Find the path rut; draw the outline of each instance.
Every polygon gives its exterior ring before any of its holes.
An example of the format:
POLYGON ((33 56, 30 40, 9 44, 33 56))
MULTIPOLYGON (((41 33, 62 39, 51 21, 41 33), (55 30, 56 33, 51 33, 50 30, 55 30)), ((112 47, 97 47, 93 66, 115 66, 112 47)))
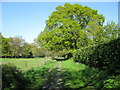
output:
MULTIPOLYGON (((61 66, 61 61, 60 61, 52 67, 50 69, 48 72, 49 73, 51 73, 52 69, 56 67, 57 65, 57 70, 54 76, 52 77, 54 77, 53 80, 52 80, 48 83, 41 89, 46 90, 61 90, 62 86, 61 72, 61 68, 60 64, 61 66)), ((47 78, 47 77, 46 76, 46 78, 47 78)))

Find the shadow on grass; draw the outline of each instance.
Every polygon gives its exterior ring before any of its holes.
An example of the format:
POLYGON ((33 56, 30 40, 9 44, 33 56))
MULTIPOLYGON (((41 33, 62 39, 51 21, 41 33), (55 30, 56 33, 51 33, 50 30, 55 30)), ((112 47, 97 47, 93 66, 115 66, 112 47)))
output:
POLYGON ((77 89, 75 90, 79 89, 77 90, 82 89, 94 89, 98 88, 99 89, 103 88, 104 84, 103 83, 105 79, 106 81, 107 76, 108 75, 104 72, 94 68, 87 67, 83 70, 82 70, 77 71, 79 70, 73 70, 75 71, 68 69, 63 70, 63 72, 61 74, 63 82, 63 87, 67 89, 65 90, 77 89))
POLYGON ((58 59, 60 58, 53 58, 58 61, 63 61, 68 60, 68 58, 58 59))

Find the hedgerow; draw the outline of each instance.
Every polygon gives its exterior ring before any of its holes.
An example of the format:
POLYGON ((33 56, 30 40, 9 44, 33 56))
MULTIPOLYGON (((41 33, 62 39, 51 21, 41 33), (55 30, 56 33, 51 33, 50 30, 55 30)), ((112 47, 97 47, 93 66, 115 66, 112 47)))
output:
POLYGON ((120 53, 119 55, 120 50, 120 46, 119 48, 120 42, 120 38, 118 38, 118 39, 110 41, 111 42, 92 46, 85 47, 75 51, 73 54, 74 61, 77 62, 83 63, 92 67, 96 67, 100 69, 101 70, 105 70, 112 74, 114 73, 115 74, 119 74, 120 72, 120 64, 119 66, 120 60, 119 61, 120 57, 120 53))

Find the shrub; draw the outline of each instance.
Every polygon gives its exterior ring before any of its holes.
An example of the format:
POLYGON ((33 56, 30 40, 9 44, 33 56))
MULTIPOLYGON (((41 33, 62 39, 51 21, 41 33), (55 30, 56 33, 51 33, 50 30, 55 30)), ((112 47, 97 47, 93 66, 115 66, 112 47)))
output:
POLYGON ((120 80, 119 82, 120 78, 120 75, 116 76, 111 76, 106 80, 104 82, 104 88, 120 88, 120 80))
POLYGON ((43 82, 44 76, 47 72, 49 69, 50 68, 34 68, 36 69, 31 69, 25 72, 24 73, 24 77, 28 79, 27 80, 30 82, 26 85, 26 90, 30 89, 34 90, 38 90, 39 89, 43 86, 43 82))
POLYGON ((17 89, 15 90, 24 89, 25 88, 27 81, 27 79, 25 79, 20 69, 19 69, 15 66, 11 64, 5 65, 4 63, 2 66, 2 83, 3 87, 2 85, 3 90, 6 89, 17 89))

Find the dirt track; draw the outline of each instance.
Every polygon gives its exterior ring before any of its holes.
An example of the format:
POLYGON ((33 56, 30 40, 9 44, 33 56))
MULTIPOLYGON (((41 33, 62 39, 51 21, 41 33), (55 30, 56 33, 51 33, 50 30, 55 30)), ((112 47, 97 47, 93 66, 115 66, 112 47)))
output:
MULTIPOLYGON (((49 69, 48 73, 49 73, 53 70, 52 69, 57 67, 57 71, 55 75, 54 76, 53 80, 52 80, 41 89, 46 90, 61 90, 62 86, 61 88, 62 81, 60 71, 61 73, 61 65, 60 67, 61 63, 62 62, 59 62, 57 63, 49 69)), ((45 78, 47 78, 48 75, 47 74, 45 78)))

